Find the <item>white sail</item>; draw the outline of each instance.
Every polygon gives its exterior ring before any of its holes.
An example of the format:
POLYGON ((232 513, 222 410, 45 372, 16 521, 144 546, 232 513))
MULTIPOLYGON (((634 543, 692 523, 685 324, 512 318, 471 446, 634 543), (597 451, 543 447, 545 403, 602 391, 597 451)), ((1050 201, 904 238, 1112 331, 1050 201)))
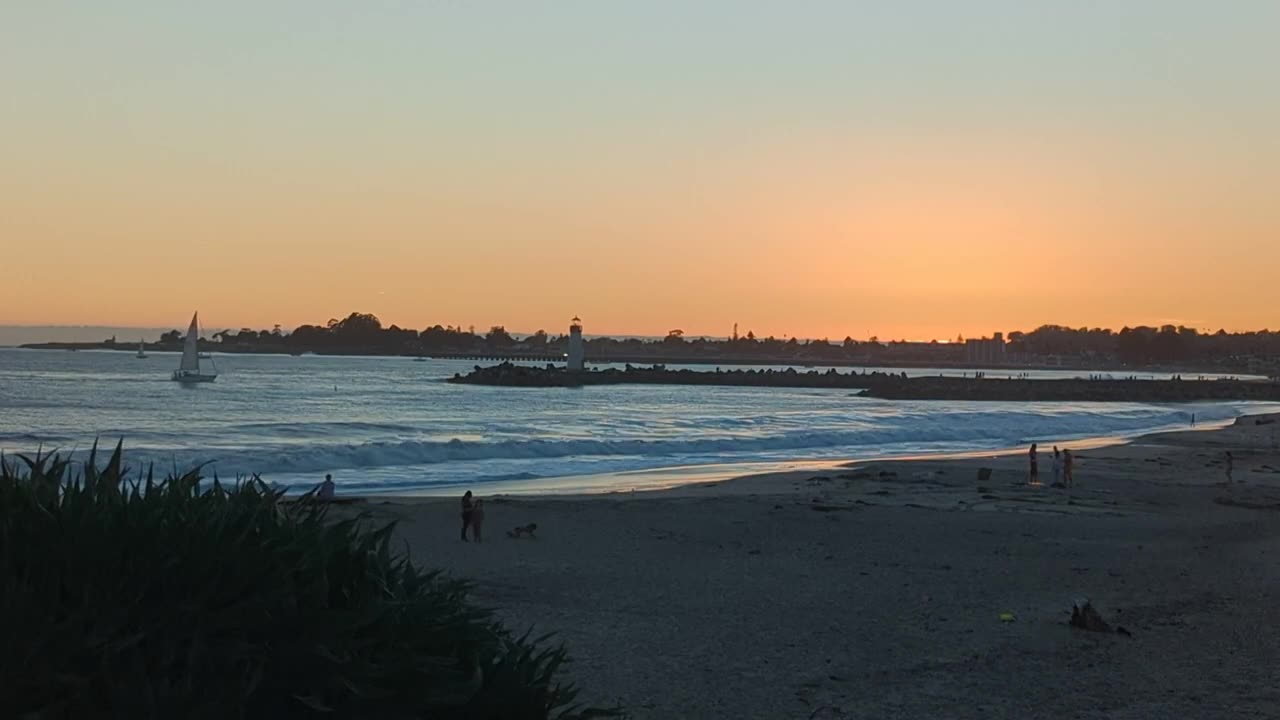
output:
POLYGON ((185 340, 182 358, 179 370, 183 372, 195 373, 199 374, 198 339, 198 313, 194 314, 185 340))
POLYGON ((140 339, 139 348, 137 354, 137 358, 146 358, 145 349, 145 341, 140 339))

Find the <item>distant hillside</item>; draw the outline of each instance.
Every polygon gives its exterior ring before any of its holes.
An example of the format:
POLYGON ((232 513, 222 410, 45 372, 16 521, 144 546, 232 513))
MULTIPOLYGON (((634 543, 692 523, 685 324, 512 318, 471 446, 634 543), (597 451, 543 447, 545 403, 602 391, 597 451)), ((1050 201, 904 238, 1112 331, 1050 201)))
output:
POLYGON ((164 328, 112 327, 102 326, 0 326, 0 347, 9 347, 32 343, 63 342, 100 342, 114 336, 122 343, 131 342, 135 344, 142 338, 152 343, 159 335, 173 328, 164 328))

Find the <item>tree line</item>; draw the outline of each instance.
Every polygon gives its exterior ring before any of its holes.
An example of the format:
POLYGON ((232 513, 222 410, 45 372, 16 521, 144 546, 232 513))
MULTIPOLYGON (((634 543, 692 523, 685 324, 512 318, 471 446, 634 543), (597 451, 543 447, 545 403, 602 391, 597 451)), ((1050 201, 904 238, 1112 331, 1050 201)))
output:
MULTIPOLYGON (((1125 327, 1120 330, 1043 325, 1033 330, 1008 332, 1006 354, 1011 363, 1034 363, 1043 359, 1084 366, 1121 363, 1125 365, 1192 364, 1242 368, 1245 358, 1280 358, 1280 332, 1267 331, 1202 333, 1186 326, 1125 327)), ((343 319, 331 319, 324 325, 305 324, 287 332, 279 325, 269 330, 242 329, 216 332, 206 340, 236 349, 252 351, 321 351, 393 354, 471 353, 516 353, 556 355, 567 350, 568 336, 539 330, 523 337, 514 335, 498 324, 480 333, 473 327, 436 324, 421 331, 384 324, 373 314, 353 312, 343 319)), ((883 341, 875 337, 860 341, 847 336, 843 340, 758 337, 752 332, 726 339, 687 336, 681 329, 674 329, 659 339, 596 337, 585 340, 589 355, 610 356, 781 358, 811 361, 875 361, 965 362, 963 337, 952 343, 883 341)), ((162 336, 163 343, 180 343, 184 335, 176 329, 162 336)))
POLYGON ((1221 329, 1214 333, 1202 333, 1195 329, 1179 325, 1125 327, 1118 332, 1100 328, 1084 328, 1074 329, 1057 325, 1044 325, 1030 332, 1013 332, 1009 334, 1008 352, 1037 356, 1048 356, 1113 359, 1128 365, 1216 362, 1227 362, 1235 359, 1280 357, 1280 332, 1266 330, 1231 333, 1221 329))

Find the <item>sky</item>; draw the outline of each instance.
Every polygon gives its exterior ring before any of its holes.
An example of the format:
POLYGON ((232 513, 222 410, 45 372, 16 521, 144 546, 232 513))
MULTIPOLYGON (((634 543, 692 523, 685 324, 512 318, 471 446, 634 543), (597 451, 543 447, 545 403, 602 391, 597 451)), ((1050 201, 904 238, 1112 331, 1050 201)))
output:
POLYGON ((729 335, 734 323, 761 336, 943 339, 1056 324, 1112 327, 1168 323, 1233 330, 1280 326, 1280 202, 1279 2, 1027 2, 1020 0, 783 3, 746 0, 498 2, 49 2, 0 4, 0 324, 181 327, 197 308, 206 327, 293 327, 361 311, 410 328, 437 323, 559 331, 577 314, 591 333, 729 335))

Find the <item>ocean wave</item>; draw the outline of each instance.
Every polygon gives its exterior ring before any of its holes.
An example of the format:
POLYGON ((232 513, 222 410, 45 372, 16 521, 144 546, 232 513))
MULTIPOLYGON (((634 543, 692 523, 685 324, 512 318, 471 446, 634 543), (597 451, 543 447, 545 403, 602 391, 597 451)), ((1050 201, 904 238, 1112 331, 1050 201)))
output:
MULTIPOLYGON (((939 447, 969 446, 979 449, 1020 445, 1035 441, 1048 444, 1082 438, 1133 434, 1186 425, 1190 411, 1172 406, 1136 406, 1128 409, 1027 411, 1000 410, 935 413, 923 412, 870 420, 864 416, 844 423, 830 416, 822 417, 818 428, 797 417, 787 424, 736 433, 710 428, 678 436, 656 437, 558 437, 476 440, 392 440, 345 443, 323 442, 268 442, 253 445, 173 451, 132 445, 129 459, 135 463, 153 462, 159 467, 203 465, 220 473, 301 474, 343 469, 426 466, 484 461, 542 461, 575 458, 629 457, 670 459, 672 465, 687 457, 743 458, 756 454, 830 455, 832 450, 845 450, 852 456, 858 453, 917 452, 939 447)), ((1228 419, 1243 412, 1238 406, 1195 406, 1194 410, 1202 423, 1228 419)))

